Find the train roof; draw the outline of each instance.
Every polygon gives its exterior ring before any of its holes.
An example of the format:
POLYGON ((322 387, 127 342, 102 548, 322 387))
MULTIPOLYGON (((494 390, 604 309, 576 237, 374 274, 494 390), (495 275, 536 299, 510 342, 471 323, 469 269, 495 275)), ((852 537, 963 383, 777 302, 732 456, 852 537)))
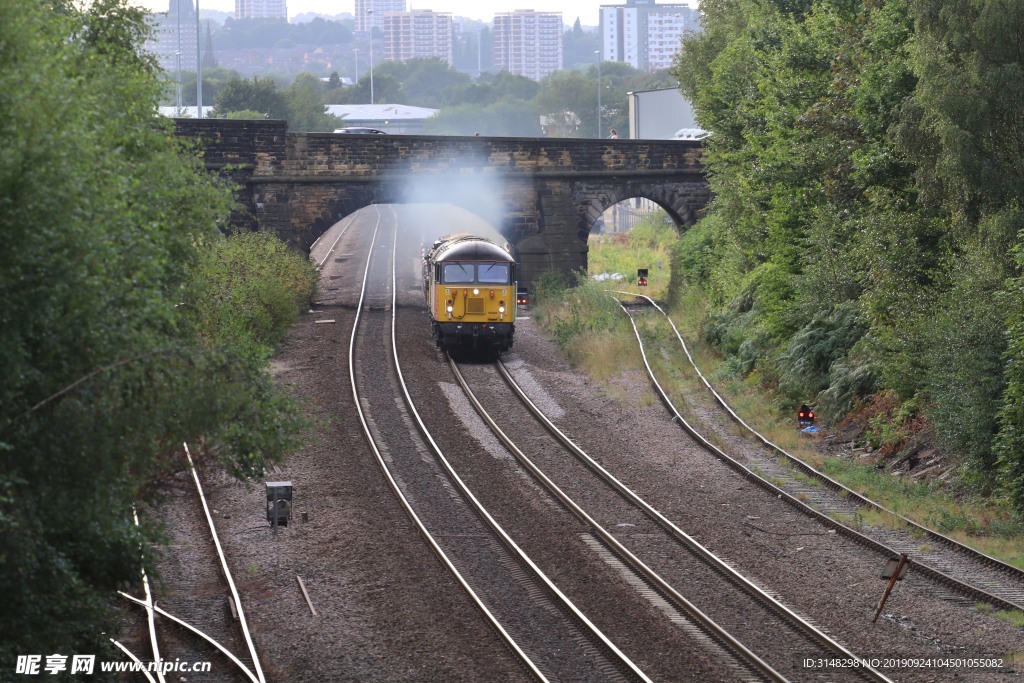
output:
POLYGON ((436 262, 465 260, 470 261, 493 261, 514 262, 513 257, 504 249, 493 243, 481 238, 470 237, 461 238, 440 246, 434 258, 436 262))

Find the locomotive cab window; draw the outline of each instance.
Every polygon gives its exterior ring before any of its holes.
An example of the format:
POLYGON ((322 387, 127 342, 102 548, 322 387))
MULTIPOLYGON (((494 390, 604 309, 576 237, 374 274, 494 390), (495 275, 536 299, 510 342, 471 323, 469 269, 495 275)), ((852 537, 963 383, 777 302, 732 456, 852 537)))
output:
POLYGON ((446 263, 443 267, 443 282, 447 284, 462 283, 472 283, 474 280, 474 266, 470 263, 446 263))
POLYGON ((483 284, 510 284, 510 268, 508 263, 483 263, 478 266, 478 281, 483 284))

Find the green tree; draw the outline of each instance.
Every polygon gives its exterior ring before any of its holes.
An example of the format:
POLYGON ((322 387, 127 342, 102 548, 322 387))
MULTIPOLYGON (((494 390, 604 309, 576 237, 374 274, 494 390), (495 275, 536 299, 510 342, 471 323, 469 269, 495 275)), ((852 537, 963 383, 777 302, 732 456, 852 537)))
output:
POLYGON ((249 110, 261 112, 268 118, 288 120, 289 113, 287 97, 277 89, 277 85, 273 80, 256 76, 251 80, 244 78, 230 80, 218 94, 212 116, 221 117, 234 111, 249 110))
POLYGON ((418 106, 437 107, 443 105, 445 91, 470 83, 470 77, 450 67, 442 60, 435 58, 415 58, 405 62, 387 61, 375 68, 375 78, 392 79, 400 85, 400 92, 383 101, 390 102, 415 102, 418 106))
POLYGON ((961 457, 970 483, 997 490, 999 472, 1024 511, 1024 372, 1021 367, 1021 244, 1024 186, 1024 123, 1019 115, 1024 87, 1023 8, 991 0, 885 0, 878 2, 711 0, 702 4, 704 31, 687 37, 673 72, 696 107, 701 126, 713 132, 705 143, 705 160, 716 199, 707 219, 685 243, 676 259, 695 265, 689 277, 710 294, 718 310, 707 328, 712 339, 736 358, 733 367, 756 371, 796 399, 815 392, 836 416, 866 391, 881 390, 905 402, 899 413, 925 415, 940 445, 961 457))
POLYGON ((540 135, 539 113, 535 104, 531 101, 507 98, 486 106, 464 105, 444 108, 426 122, 425 131, 430 134, 469 135, 476 133, 486 136, 536 136, 540 135))
POLYGON ((548 123, 549 134, 559 137, 592 137, 596 135, 597 123, 597 81, 588 79, 581 73, 574 71, 558 71, 543 79, 540 91, 535 99, 538 106, 545 116, 548 123))
POLYGON ((289 129, 296 132, 331 132, 341 124, 339 117, 327 113, 324 95, 324 85, 317 77, 305 73, 299 75, 284 94, 287 104, 289 129))
MULTIPOLYGON (((203 97, 205 106, 209 106, 215 102, 220 91, 231 81, 241 79, 240 74, 234 70, 212 67, 214 68, 203 67, 203 97)), ((183 106, 195 106, 197 93, 195 75, 195 71, 183 71, 182 76, 182 100, 183 106)), ((176 105, 176 82, 169 79, 160 103, 165 106, 171 106, 176 105)), ((173 80, 174 74, 163 74, 173 80)))
POLYGON ((911 2, 917 33, 911 60, 921 80, 900 131, 900 143, 917 164, 923 201, 951 217, 947 242, 954 259, 950 268, 950 296, 944 300, 941 332, 950 351, 941 360, 963 383, 934 381, 931 386, 937 419, 945 428, 941 433, 944 441, 972 458, 968 463, 987 487, 1003 486, 1012 495, 1019 510, 1024 512, 1024 425, 1021 388, 1024 383, 1020 353, 1022 340, 1021 287, 1024 187, 1024 123, 1020 116, 1024 86, 1024 49, 1020 41, 1024 11, 1018 4, 987 1, 938 3, 925 0, 911 2), (971 413, 986 417, 975 421, 964 420, 954 409, 970 405, 971 413), (998 421, 987 419, 998 411, 998 421))
POLYGON ((222 27, 215 31, 212 37, 215 44, 221 49, 265 49, 270 46, 307 45, 321 47, 329 45, 343 45, 353 42, 352 29, 343 22, 327 20, 318 17, 309 22, 297 23, 290 23, 282 19, 249 18, 241 19, 228 18, 222 27))
POLYGON ((564 68, 574 70, 585 69, 595 64, 598 57, 595 53, 601 48, 599 32, 594 30, 584 31, 581 26, 579 19, 577 18, 572 28, 563 33, 563 60, 564 68))
POLYGON ((11 667, 17 654, 51 652, 109 653, 107 635, 118 628, 111 610, 116 588, 138 582, 141 546, 157 536, 151 521, 138 531, 131 519, 132 502, 143 502, 160 472, 181 469, 180 442, 192 441, 201 456, 218 458, 232 472, 253 476, 292 443, 298 412, 274 387, 264 368, 266 356, 234 345, 213 343, 200 330, 184 299, 192 266, 207 247, 223 239, 218 230, 231 209, 231 192, 212 179, 155 110, 162 90, 154 60, 138 51, 148 30, 142 10, 118 0, 99 0, 86 7, 0 0, 0 131, 4 140, 0 163, 0 359, 0 588, 8 600, 0 616, 0 661, 11 667))

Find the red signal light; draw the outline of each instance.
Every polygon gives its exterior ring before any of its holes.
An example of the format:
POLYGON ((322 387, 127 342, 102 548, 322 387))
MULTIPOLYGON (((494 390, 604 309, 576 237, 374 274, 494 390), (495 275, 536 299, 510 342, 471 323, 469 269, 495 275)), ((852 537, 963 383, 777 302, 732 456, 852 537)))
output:
POLYGON ((802 404, 799 408, 797 414, 798 418, 798 422, 801 428, 806 428, 812 426, 815 418, 813 410, 805 404, 802 404))

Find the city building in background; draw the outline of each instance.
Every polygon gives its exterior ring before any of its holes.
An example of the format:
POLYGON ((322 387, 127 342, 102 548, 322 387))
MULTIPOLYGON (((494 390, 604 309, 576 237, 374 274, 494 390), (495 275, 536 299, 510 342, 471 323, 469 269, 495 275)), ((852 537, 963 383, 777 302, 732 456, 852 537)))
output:
POLYGON ((439 58, 451 66, 453 59, 453 22, 451 13, 436 13, 430 10, 415 10, 407 12, 386 12, 378 25, 383 29, 385 46, 384 51, 384 60, 405 61, 415 58, 439 58))
POLYGON ((495 14, 493 24, 493 62, 496 69, 538 80, 549 74, 562 68, 562 13, 537 12, 532 10, 517 10, 513 12, 495 14))
POLYGON ((287 19, 287 9, 285 0, 235 0, 235 8, 234 19, 261 18, 287 19))
POLYGON ((179 52, 181 56, 180 66, 182 71, 195 72, 197 51, 197 25, 196 10, 193 0, 169 0, 169 8, 167 14, 157 14, 149 15, 149 20, 154 30, 144 47, 146 51, 155 55, 161 68, 171 74, 176 74, 179 66, 178 58, 179 52))
POLYGON ((684 4, 657 4, 652 0, 627 0, 626 4, 616 5, 600 5, 600 26, 602 61, 612 61, 623 62, 643 71, 651 71, 672 67, 673 57, 680 48, 680 38, 686 32, 700 30, 700 12, 684 4))
POLYGON ((390 12, 406 12, 406 0, 355 0, 355 31, 364 33, 371 31, 373 27, 383 28, 383 15, 390 12))

